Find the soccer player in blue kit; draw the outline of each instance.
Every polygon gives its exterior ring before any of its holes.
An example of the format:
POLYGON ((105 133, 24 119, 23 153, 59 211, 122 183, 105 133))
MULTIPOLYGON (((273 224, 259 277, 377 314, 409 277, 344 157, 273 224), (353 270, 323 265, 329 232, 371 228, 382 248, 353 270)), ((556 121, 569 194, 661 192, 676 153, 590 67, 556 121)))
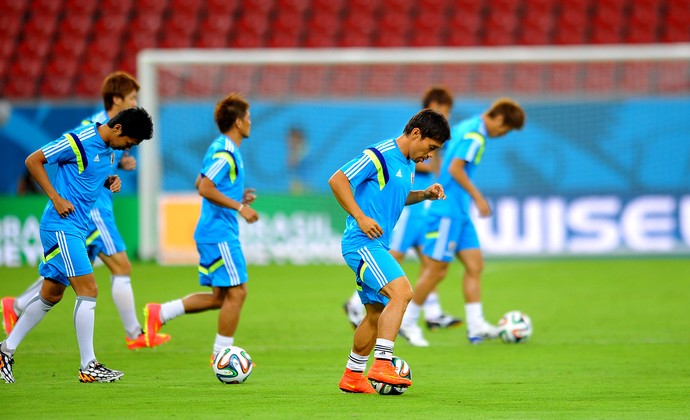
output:
MULTIPOLYGON (((427 257, 423 255, 422 248, 424 244, 426 231, 426 212, 429 202, 425 202, 405 207, 392 233, 390 245, 390 252, 399 263, 403 262, 405 255, 410 248, 414 249, 420 260, 420 274, 425 269, 427 257)), ((433 290, 429 295, 423 307, 427 328, 432 329, 456 327, 462 324, 462 320, 454 317, 443 312, 437 292, 433 290)), ((422 109, 428 108, 438 111, 448 119, 453 105, 453 97, 446 87, 432 85, 425 92, 422 98, 422 109)), ((428 161, 417 163, 415 170, 415 185, 424 188, 434 183, 437 175, 440 158, 438 154, 428 161)), ((364 316, 365 310, 356 291, 344 305, 344 309, 350 321, 355 328, 364 316)), ((424 338, 419 327, 415 326, 400 331, 400 335, 408 341, 411 345, 425 347, 429 344, 424 338)))
POLYGON ((8 383, 14 382, 12 367, 15 350, 25 337, 62 298, 67 287, 71 286, 76 294, 76 303, 73 316, 81 359, 78 379, 82 382, 112 382, 124 376, 122 372, 109 369, 98 362, 95 355, 93 341, 97 289, 90 260, 86 248, 86 237, 90 211, 104 187, 118 193, 121 183, 117 176, 110 176, 114 160, 114 150, 127 150, 152 137, 153 127, 150 115, 141 108, 130 108, 119 113, 105 125, 94 123, 64 135, 31 154, 26 160, 26 167, 50 199, 44 211, 40 224, 41 241, 44 249, 44 257, 39 267, 39 274, 44 277, 40 293, 28 303, 9 336, 0 345, 0 376, 8 383), (57 172, 52 182, 48 179, 45 164, 58 164, 57 172))
MULTIPOLYGON (((131 264, 126 252, 126 247, 115 222, 111 191, 104 188, 90 213, 88 232, 86 239, 87 250, 92 261, 99 257, 105 264, 111 273, 111 293, 125 330, 125 344, 129 350, 147 347, 142 327, 138 321, 131 282, 131 264)), ((83 126, 96 123, 103 124, 123 110, 137 106, 137 96, 140 86, 134 77, 125 72, 119 71, 107 75, 102 84, 101 93, 104 109, 81 122, 83 126)), ((6 332, 10 333, 19 314, 23 311, 30 300, 37 295, 44 279, 40 277, 26 291, 16 298, 10 297, 2 297, 3 325, 6 332)), ((115 161, 120 169, 133 171, 136 167, 136 159, 125 151, 115 150, 115 161)), ((165 343, 170 339, 169 335, 159 334, 153 341, 154 345, 165 343)))
POLYGON ((202 197, 201 213, 194 236, 200 256, 199 269, 199 284, 213 288, 211 293, 195 293, 163 304, 149 303, 145 306, 146 338, 151 339, 166 322, 182 315, 216 309, 220 309, 217 333, 213 348, 213 356, 224 347, 234 345, 234 337, 247 292, 246 283, 248 279, 245 261, 239 241, 238 217, 243 217, 249 224, 258 221, 258 213, 250 207, 255 197, 252 189, 244 189, 245 171, 239 148, 245 139, 249 137, 251 128, 249 104, 240 94, 232 93, 217 103, 215 109, 215 120, 221 135, 212 142, 203 159, 201 172, 196 181, 197 190, 202 197))
POLYGON ((426 200, 434 200, 446 198, 440 184, 434 184, 423 190, 411 191, 414 180, 415 164, 431 157, 451 137, 447 119, 441 114, 430 109, 425 109, 413 116, 406 125, 403 134, 397 138, 378 143, 364 150, 362 155, 348 162, 329 179, 329 184, 338 202, 348 214, 342 241, 342 254, 349 267, 354 271, 359 296, 366 309, 365 317, 356 329, 351 352, 338 388, 347 393, 376 393, 363 374, 370 354, 373 349, 375 359, 368 373, 368 378, 392 385, 408 386, 412 384, 410 380, 399 376, 391 363, 395 341, 405 309, 412 296, 411 285, 400 265, 389 252, 389 244, 392 231, 405 205, 411 205, 426 200))
POLYGON ((526 116, 520 105, 510 98, 499 98, 482 114, 463 121, 453 128, 451 141, 447 144, 438 180, 449 198, 443 202, 432 202, 428 212, 428 233, 423 252, 428 258, 428 264, 415 285, 414 295, 403 320, 403 326, 417 324, 420 308, 430 292, 445 278, 451 261, 456 257, 464 266, 463 284, 468 338, 473 345, 498 336, 498 329, 485 320, 481 300, 481 274, 484 264, 477 234, 469 212, 472 200, 482 217, 490 217, 492 211, 486 199, 471 179, 484 154, 487 139, 498 138, 513 130, 522 129, 526 116))

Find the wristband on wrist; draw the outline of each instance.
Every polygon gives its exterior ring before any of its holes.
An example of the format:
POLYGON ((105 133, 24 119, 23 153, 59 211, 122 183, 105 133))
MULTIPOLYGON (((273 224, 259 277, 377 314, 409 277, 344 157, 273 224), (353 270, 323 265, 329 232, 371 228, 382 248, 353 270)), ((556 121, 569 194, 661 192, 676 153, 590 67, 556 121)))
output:
POLYGON ((244 204, 240 204, 240 205, 237 209, 238 214, 240 212, 241 212, 244 207, 244 204))

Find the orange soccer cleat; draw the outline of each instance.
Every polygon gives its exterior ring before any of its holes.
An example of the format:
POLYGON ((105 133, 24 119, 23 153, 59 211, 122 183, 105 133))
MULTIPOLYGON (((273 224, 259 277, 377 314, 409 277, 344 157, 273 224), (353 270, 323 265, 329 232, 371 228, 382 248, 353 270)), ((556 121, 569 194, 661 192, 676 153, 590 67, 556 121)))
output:
POLYGON ((346 369, 339 383, 339 387, 343 393, 352 393, 375 394, 376 390, 372 386, 362 372, 354 372, 349 369, 346 369))
POLYGON ((412 385, 412 381, 402 377, 397 373, 392 363, 388 360, 376 359, 372 365, 367 376, 370 379, 387 384, 404 386, 408 387, 412 385))
POLYGON ((155 338, 160 330, 163 324, 160 317, 161 308, 161 304, 153 303, 148 303, 145 307, 144 312, 146 328, 145 333, 146 347, 153 347, 158 344, 155 344, 155 338))
POLYGON ((130 339, 126 337, 126 344, 128 349, 133 350, 145 347, 154 347, 165 343, 170 340, 170 335, 166 334, 157 334, 154 336, 153 341, 151 346, 147 346, 145 333, 141 333, 136 339, 130 339))
POLYGON ((14 327, 18 318, 18 317, 14 310, 15 297, 3 297, 0 301, 0 305, 2 306, 3 320, 3 327, 7 335, 9 335, 14 327))

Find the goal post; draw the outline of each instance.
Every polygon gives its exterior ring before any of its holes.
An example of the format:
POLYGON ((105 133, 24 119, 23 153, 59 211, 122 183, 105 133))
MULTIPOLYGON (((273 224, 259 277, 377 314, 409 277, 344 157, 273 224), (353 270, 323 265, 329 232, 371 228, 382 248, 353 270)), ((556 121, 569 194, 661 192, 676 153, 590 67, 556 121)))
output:
MULTIPOLYGON (((179 261, 161 252, 161 232, 169 215, 161 210, 161 203, 194 207, 193 174, 197 172, 204 149, 194 130, 205 135, 206 146, 213 138, 212 108, 216 101, 232 90, 244 94, 252 104, 253 130, 248 150, 261 143, 263 154, 249 156, 258 167, 247 166, 247 174, 257 171, 269 174, 254 180, 268 191, 269 202, 278 209, 283 204, 298 213, 311 203, 323 208, 331 200, 323 178, 369 144, 399 134, 406 119, 419 108, 419 100, 426 85, 448 86, 456 100, 450 124, 482 111, 498 96, 512 96, 525 106, 527 117, 526 129, 495 145, 496 156, 478 171, 477 182, 490 197, 496 212, 494 219, 478 221, 478 230, 489 255, 609 253, 686 253, 690 247, 690 199, 686 173, 689 163, 688 119, 681 110, 690 106, 690 44, 656 44, 652 45, 465 48, 345 49, 263 49, 259 50, 167 49, 141 51, 137 58, 140 105, 148 110, 154 121, 154 138, 140 146, 138 173, 139 222, 139 257, 167 262, 179 261), (287 179, 286 146, 281 139, 301 130, 312 136, 302 170, 308 193, 293 192, 287 179), (192 136, 195 147, 187 152, 192 136)), ((267 235, 283 223, 303 223, 303 219, 282 219, 283 215, 272 215, 273 224, 262 233, 267 235)))

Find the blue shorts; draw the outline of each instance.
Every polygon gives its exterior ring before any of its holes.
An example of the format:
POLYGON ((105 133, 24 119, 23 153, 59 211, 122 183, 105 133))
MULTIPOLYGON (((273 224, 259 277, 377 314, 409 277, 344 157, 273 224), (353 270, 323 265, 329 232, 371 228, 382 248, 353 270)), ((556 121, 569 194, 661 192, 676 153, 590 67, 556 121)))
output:
POLYGON ((45 278, 53 279, 66 286, 70 285, 69 278, 93 273, 92 265, 88 256, 83 236, 78 235, 61 231, 52 231, 40 230, 40 236, 44 252, 44 256, 39 266, 39 274, 45 278))
POLYGON ((354 252, 350 252, 343 255, 344 258, 349 267, 355 272, 358 294, 363 304, 376 303, 387 304, 389 299, 379 292, 385 285, 394 280, 405 275, 404 271, 392 255, 381 245, 370 244, 354 252))
POLYGON ((390 249, 402 253, 406 253, 411 247, 423 247, 425 240, 425 236, 427 232, 427 221, 425 212, 413 211, 412 206, 405 206, 399 219, 392 232, 390 244, 390 249))
POLYGON ((91 221, 89 224, 89 233, 86 239, 86 244, 89 256, 92 262, 101 252, 108 256, 111 256, 118 253, 126 251, 126 246, 117 228, 112 212, 104 211, 94 208, 91 212, 91 221))
POLYGON ((426 236, 426 240, 423 250, 423 254, 434 260, 446 262, 450 262, 458 252, 468 249, 477 249, 480 247, 478 237, 474 225, 470 218, 429 217, 429 231, 426 236))
POLYGON ((231 244, 227 242, 208 244, 197 244, 197 249, 200 255, 199 272, 199 285, 213 287, 233 287, 247 282, 248 278, 246 268, 246 263, 239 243, 235 244, 231 244))

